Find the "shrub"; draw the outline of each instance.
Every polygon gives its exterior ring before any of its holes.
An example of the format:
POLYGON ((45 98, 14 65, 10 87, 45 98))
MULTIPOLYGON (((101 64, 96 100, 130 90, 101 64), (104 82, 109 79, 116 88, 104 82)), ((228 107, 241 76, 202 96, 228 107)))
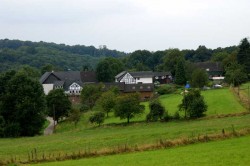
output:
POLYGON ((90 109, 89 108, 86 104, 82 104, 81 108, 80 106, 80 111, 82 112, 86 112, 90 109))
POLYGON ((159 118, 160 120, 164 118, 163 117, 165 113, 165 108, 163 107, 158 99, 155 100, 151 101, 149 106, 150 110, 150 112, 147 116, 146 119, 147 117, 147 121, 157 121, 159 118))
POLYGON ((105 114, 102 112, 97 112, 95 113, 89 117, 89 120, 91 123, 95 123, 99 125, 99 126, 103 123, 105 118, 105 114))
POLYGON ((177 89, 173 86, 169 85, 161 85, 163 86, 159 86, 156 91, 157 93, 161 95, 174 93, 176 90, 177 89))
POLYGON ((194 89, 190 91, 183 97, 182 102, 179 106, 179 110, 184 110, 185 112, 185 118, 189 117, 192 118, 197 118, 203 116, 203 114, 206 110, 207 112, 207 105, 205 103, 203 96, 202 97, 199 90, 197 90, 194 89))

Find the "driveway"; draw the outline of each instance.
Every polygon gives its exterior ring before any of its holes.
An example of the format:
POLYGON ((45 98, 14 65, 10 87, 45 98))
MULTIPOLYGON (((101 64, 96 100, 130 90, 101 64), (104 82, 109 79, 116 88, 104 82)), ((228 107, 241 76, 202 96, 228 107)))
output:
POLYGON ((54 121, 52 117, 47 117, 46 119, 50 122, 49 126, 44 130, 44 135, 49 135, 53 134, 54 130, 54 121))

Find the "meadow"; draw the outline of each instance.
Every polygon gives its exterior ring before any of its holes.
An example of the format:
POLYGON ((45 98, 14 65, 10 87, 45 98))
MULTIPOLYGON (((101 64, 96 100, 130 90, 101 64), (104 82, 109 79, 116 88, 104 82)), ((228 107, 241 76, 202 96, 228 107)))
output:
MULTIPOLYGON (((0 160, 9 160, 11 156, 21 160, 27 160, 29 152, 33 151, 35 148, 39 156, 43 154, 47 155, 71 153, 74 152, 90 150, 101 150, 106 148, 110 149, 125 145, 126 144, 130 146, 153 144, 157 142, 161 139, 167 140, 171 140, 188 137, 197 137, 197 135, 203 135, 208 134, 221 133, 223 128, 226 132, 231 132, 232 130, 249 129, 250 127, 249 118, 250 120, 250 114, 242 116, 229 117, 221 118, 213 117, 205 119, 192 120, 186 121, 186 120, 163 122, 145 123, 145 116, 149 111, 148 102, 142 102, 146 106, 146 110, 144 114, 131 120, 131 124, 125 124, 126 120, 121 120, 118 118, 114 117, 112 113, 110 115, 105 121, 105 123, 100 127, 89 123, 88 120, 90 113, 85 113, 76 128, 72 123, 67 121, 61 122, 57 127, 55 134, 48 136, 25 137, 21 138, 4 139, 0 139, 0 160)), ((246 111, 243 106, 239 103, 229 89, 219 89, 215 90, 203 91, 202 93, 208 105, 208 109, 207 113, 208 117, 214 115, 233 113, 237 113, 246 111)), ((179 94, 172 94, 170 95, 164 95, 160 97, 161 102, 164 104, 170 114, 173 114, 178 108, 177 106, 183 97, 179 94)))
POLYGON ((223 128, 227 132, 232 132, 232 130, 246 129, 250 129, 250 122, 249 124, 250 115, 232 117, 208 119, 202 120, 178 121, 166 122, 144 123, 135 123, 127 126, 119 125, 116 126, 112 125, 106 125, 99 127, 95 127, 82 129, 78 128, 66 132, 58 133, 48 136, 27 137, 10 139, 0 139, 0 160, 9 159, 11 157, 15 157, 22 160, 27 160, 28 154, 31 151, 35 149, 40 156, 44 153, 47 155, 55 153, 56 154, 61 153, 61 154, 90 150, 100 150, 106 148, 117 148, 118 146, 131 145, 129 146, 152 144, 157 143, 159 139, 170 140, 186 137, 196 137, 199 135, 211 134, 215 133, 220 134, 223 128))
POLYGON ((63 166, 84 165, 92 165, 99 166, 97 165, 108 166, 118 166, 116 165, 125 166, 139 165, 150 166, 155 165, 159 166, 172 165, 185 165, 189 166, 198 165, 249 165, 250 161, 249 155, 250 151, 250 135, 238 138, 234 138, 226 140, 205 143, 201 143, 180 147, 176 147, 168 149, 140 152, 125 154, 121 154, 109 156, 104 156, 95 158, 91 158, 78 160, 73 160, 61 162, 54 162, 43 164, 36 164, 33 166, 44 166, 42 165, 55 166, 59 165, 63 166))

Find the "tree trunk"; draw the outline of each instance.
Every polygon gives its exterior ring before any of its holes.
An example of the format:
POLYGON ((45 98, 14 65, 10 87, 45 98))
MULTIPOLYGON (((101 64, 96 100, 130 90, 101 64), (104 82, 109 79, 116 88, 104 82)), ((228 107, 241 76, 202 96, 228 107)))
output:
POLYGON ((129 125, 129 117, 127 117, 127 122, 129 125))

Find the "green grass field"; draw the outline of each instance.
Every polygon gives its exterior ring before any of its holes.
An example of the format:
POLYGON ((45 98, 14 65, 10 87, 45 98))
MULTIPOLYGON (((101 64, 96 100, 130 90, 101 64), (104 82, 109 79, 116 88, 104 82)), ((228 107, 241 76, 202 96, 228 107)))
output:
POLYGON ((250 92, 248 92, 248 88, 249 86, 250 88, 250 82, 247 83, 243 84, 242 83, 241 89, 243 89, 243 91, 248 98, 248 94, 249 95, 248 93, 249 93, 250 93, 250 92))
MULTIPOLYGON (((100 127, 96 127, 95 125, 89 124, 88 119, 89 113, 84 114, 76 128, 75 129, 73 124, 66 121, 61 123, 57 127, 57 132, 50 136, 42 136, 6 139, 0 139, 0 160, 8 159, 12 156, 16 156, 21 159, 27 159, 28 153, 36 148, 39 154, 45 153, 47 155, 50 153, 69 153, 87 149, 94 150, 99 150, 105 148, 114 148, 126 144, 133 146, 134 145, 141 145, 155 143, 161 139, 168 139, 170 140, 182 137, 189 137, 206 134, 221 133, 221 130, 232 131, 232 124, 236 130, 246 128, 250 128, 250 122, 249 124, 250 115, 224 118, 217 118, 202 120, 178 121, 165 122, 145 123, 145 117, 148 111, 148 102, 142 103, 146 106, 146 110, 144 114, 131 120, 133 123, 129 125, 125 124, 126 120, 121 120, 115 117, 111 113, 109 118, 105 120, 105 124, 100 127)), ((208 115, 224 114, 231 113, 244 112, 245 110, 237 101, 229 89, 219 89, 217 90, 211 90, 202 92, 208 105, 208 115)), ((177 105, 180 103, 182 96, 178 94, 160 96, 160 99, 171 115, 177 110, 177 105)))
MULTIPOLYGON (((237 113, 246 111, 244 107, 236 100, 234 95, 228 88, 225 88, 221 89, 216 89, 212 90, 202 91, 202 95, 203 95, 208 106, 208 110, 205 114, 209 116, 211 115, 226 114, 233 113, 237 113)), ((170 115, 174 115, 175 112, 178 111, 178 105, 180 104, 183 97, 181 94, 171 94, 167 95, 164 95, 160 96, 160 100, 170 115)), ((146 117, 146 116, 149 112, 149 102, 142 102, 143 105, 145 105, 145 112, 143 115, 135 117, 136 118, 131 119, 132 122, 139 121, 145 121, 146 117)), ((112 112, 109 118, 105 119, 105 124, 116 123, 125 123, 126 119, 121 120, 118 118, 113 116, 112 112)), ((184 114, 183 112, 182 115, 184 114)))
POLYGON ((54 134, 50 136, 42 136, 22 138, 6 139, 0 139, 0 159, 9 159, 10 156, 18 156, 16 158, 27 159, 27 153, 36 148, 38 154, 45 152, 45 154, 54 153, 65 153, 76 152, 80 150, 84 151, 87 149, 96 150, 104 148, 116 148, 119 146, 127 144, 132 146, 135 145, 141 145, 155 143, 161 139, 166 139, 170 140, 182 137, 190 137, 200 135, 216 133, 221 133, 222 128, 227 132, 232 130, 232 124, 236 130, 244 128, 250 128, 250 122, 249 124, 250 115, 246 115, 244 116, 201 120, 183 121, 163 123, 159 122, 153 123, 135 123, 125 127, 121 125, 113 126, 106 126, 81 129, 77 128, 70 131, 54 134))
POLYGON ((186 146, 160 150, 133 153, 99 157, 86 159, 76 160, 72 160, 61 162, 54 162, 42 164, 35 164, 35 166, 43 166, 41 165, 55 166, 59 165, 64 166, 87 165, 118 166, 116 165, 123 166, 127 165, 132 166, 140 165, 149 166, 155 165, 159 166, 172 165, 188 165, 192 166, 197 165, 235 165, 249 165, 250 161, 249 155, 250 153, 250 136, 247 136, 239 138, 234 138, 227 140, 205 143, 200 143, 186 146))

